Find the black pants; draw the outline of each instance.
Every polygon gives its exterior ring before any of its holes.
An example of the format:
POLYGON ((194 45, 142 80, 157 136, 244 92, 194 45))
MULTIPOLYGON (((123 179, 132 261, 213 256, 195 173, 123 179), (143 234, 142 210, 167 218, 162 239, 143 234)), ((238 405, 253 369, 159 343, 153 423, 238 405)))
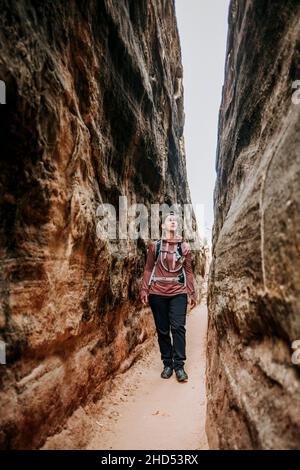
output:
POLYGON ((187 294, 185 293, 169 296, 154 294, 148 294, 149 304, 153 313, 155 323, 158 336, 158 341, 161 354, 161 358, 165 366, 169 366, 175 369, 175 370, 183 366, 186 359, 185 349, 186 347, 185 330, 187 303, 187 294), (171 344, 170 327, 172 332, 173 344, 171 344))

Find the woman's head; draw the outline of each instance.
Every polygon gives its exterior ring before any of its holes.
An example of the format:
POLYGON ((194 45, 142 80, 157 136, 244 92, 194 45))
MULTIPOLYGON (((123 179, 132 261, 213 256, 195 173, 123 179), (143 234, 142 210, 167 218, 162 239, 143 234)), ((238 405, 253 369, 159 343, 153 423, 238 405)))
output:
POLYGON ((164 216, 162 220, 162 228, 163 234, 170 233, 168 232, 172 232, 176 233, 178 229, 179 222, 178 219, 178 215, 173 211, 171 211, 164 215, 164 216))

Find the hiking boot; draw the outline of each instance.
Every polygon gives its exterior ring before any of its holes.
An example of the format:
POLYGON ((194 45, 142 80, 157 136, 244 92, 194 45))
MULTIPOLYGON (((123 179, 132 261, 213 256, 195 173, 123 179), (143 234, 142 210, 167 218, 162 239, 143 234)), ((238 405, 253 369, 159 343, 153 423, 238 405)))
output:
POLYGON ((164 378, 169 378, 171 377, 173 373, 173 369, 169 366, 164 366, 164 368, 161 374, 161 377, 164 378))
POLYGON ((181 368, 180 368, 176 370, 175 371, 177 380, 181 382, 183 381, 187 381, 188 380, 188 376, 183 367, 181 368))

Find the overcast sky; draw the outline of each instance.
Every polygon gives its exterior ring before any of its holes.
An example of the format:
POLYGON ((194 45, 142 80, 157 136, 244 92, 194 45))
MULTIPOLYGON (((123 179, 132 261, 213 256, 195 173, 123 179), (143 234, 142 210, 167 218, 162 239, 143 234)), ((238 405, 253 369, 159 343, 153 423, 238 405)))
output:
MULTIPOLYGON (((215 167, 217 136, 218 113, 221 102, 221 94, 224 77, 224 71, 227 31, 227 20, 229 0, 175 0, 175 8, 182 52, 185 117, 185 123, 184 132, 188 179, 193 205, 204 204, 205 230, 205 236, 210 240, 213 221, 213 192, 216 178, 215 167)), ((198 224, 202 224, 197 215, 198 224)))

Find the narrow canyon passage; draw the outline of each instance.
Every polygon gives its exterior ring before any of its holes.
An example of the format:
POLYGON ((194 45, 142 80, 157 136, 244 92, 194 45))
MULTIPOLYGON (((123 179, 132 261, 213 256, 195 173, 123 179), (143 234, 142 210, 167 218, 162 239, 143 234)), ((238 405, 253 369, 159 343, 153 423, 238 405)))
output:
MULTIPOLYGON (((191 154, 185 144, 185 79, 174 0, 99 0, 63 2, 21 0, 14 2, 3 0, 0 18, 1 51, 0 64, 0 85, 5 91, 5 105, 0 105, 0 137, 1 143, 0 175, 0 449, 225 449, 300 449, 300 316, 300 0, 231 0, 227 19, 228 27, 223 84, 219 110, 215 161, 214 218, 210 249, 204 239, 193 252, 192 263, 198 306, 187 315, 187 383, 178 383, 174 374, 169 380, 161 379, 162 364, 153 322, 138 297, 150 240, 160 238, 158 227, 159 216, 174 205, 187 210, 188 225, 198 234, 195 211, 197 200, 192 201, 186 162, 191 154), (203 290, 207 292, 207 314, 203 290)), ((204 150, 200 137, 197 155, 200 173, 205 175, 204 150)), ((195 73, 195 80, 207 94, 212 93, 195 73)), ((201 121, 199 117, 194 136, 200 136, 201 121)), ((212 72, 203 58, 203 70, 212 72)))
MULTIPOLYGON (((184 96, 182 82, 183 70, 174 1, 154 0, 112 2, 108 0, 81 2, 51 2, 47 0, 41 3, 22 0, 18 2, 4 2, 0 19, 0 30, 3 37, 0 76, 6 87, 7 102, 0 112, 0 129, 3 157, 0 163, 0 209, 1 213, 0 246, 0 343, 6 351, 5 363, 0 369, 0 449, 91 448, 198 448, 204 440, 204 365, 204 331, 199 310, 193 312, 188 322, 188 384, 177 383, 175 376, 168 380, 160 378, 162 366, 157 348, 141 362, 132 365, 154 341, 154 324, 139 301, 139 293, 150 236, 132 237, 129 229, 136 203, 148 216, 152 226, 152 209, 175 205, 191 208, 192 204, 187 175, 184 135, 184 96), (99 228, 108 203, 117 217, 111 225, 119 228, 128 219, 126 238, 120 233, 108 241, 99 228), (105 418, 105 413, 113 404, 114 394, 121 406, 119 420, 105 418), (133 394, 119 399, 118 394, 126 382, 133 394), (128 371, 116 379, 115 393, 109 387, 116 371, 128 371), (110 395, 109 408, 103 408, 100 400, 110 395)), ((207 255, 203 243, 192 255, 197 300, 200 304, 207 255)), ((190 221, 196 230, 196 218, 194 213, 190 221)))
POLYGON ((208 448, 205 430, 205 410, 206 406, 205 391, 205 361, 207 314, 206 306, 201 304, 187 314, 186 329, 187 349, 186 370, 189 376, 188 382, 178 383, 174 373, 170 379, 161 379, 160 374, 162 368, 156 336, 138 361, 123 374, 118 374, 113 380, 113 385, 109 393, 95 405, 90 405, 76 412, 74 416, 70 418, 64 430, 55 436, 48 438, 42 449, 84 448, 94 450, 106 449, 119 450, 143 449, 150 450, 175 450, 186 449, 191 450, 208 448))

